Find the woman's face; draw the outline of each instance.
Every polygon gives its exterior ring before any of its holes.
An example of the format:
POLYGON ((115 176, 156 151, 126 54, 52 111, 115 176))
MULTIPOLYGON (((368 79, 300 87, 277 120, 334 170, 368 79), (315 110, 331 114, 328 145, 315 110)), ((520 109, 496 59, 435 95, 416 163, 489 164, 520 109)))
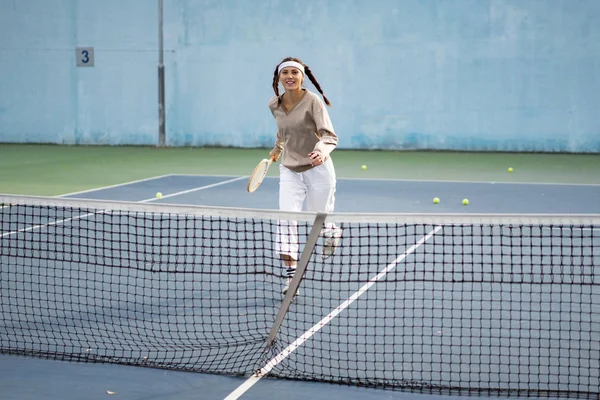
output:
POLYGON ((292 67, 286 67, 281 70, 279 76, 279 80, 281 84, 282 84, 286 91, 300 90, 302 83, 303 79, 303 75, 301 71, 296 68, 292 67))

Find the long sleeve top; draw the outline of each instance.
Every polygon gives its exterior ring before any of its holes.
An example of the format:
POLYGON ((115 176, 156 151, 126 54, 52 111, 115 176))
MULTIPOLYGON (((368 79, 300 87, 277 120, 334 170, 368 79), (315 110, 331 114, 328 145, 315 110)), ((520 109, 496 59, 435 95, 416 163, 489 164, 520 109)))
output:
POLYGON ((312 168, 311 161, 308 154, 312 152, 319 152, 324 162, 337 145, 338 139, 323 100, 316 94, 304 88, 304 95, 292 110, 286 110, 282 104, 278 104, 278 97, 274 96, 269 100, 269 106, 278 127, 275 144, 271 152, 272 156, 281 154, 281 164, 294 172, 301 172, 312 168))

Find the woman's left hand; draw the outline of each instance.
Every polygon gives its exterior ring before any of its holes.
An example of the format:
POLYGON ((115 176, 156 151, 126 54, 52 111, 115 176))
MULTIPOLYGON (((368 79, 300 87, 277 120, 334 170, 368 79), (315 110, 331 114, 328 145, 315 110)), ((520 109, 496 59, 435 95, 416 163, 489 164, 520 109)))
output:
POLYGON ((307 155, 310 157, 312 166, 317 166, 323 164, 323 162, 324 162, 320 153, 318 152, 312 152, 307 155))

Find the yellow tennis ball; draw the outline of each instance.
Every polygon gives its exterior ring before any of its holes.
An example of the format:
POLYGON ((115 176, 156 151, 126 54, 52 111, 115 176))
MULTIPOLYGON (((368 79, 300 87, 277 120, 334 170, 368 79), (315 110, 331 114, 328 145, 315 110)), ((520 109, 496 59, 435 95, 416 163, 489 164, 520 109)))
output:
POLYGON ((469 204, 469 200, 467 199, 463 199, 462 204, 466 206, 467 205, 469 204))
POLYGON ((513 168, 511 167, 509 167, 508 170, 509 173, 512 173, 513 172, 513 168))
POLYGON ((439 204, 440 200, 440 199, 436 197, 436 198, 433 199, 433 203, 435 204, 439 204))
POLYGON ((362 170, 366 170, 367 168, 367 166, 366 165, 362 165, 361 169, 362 167, 362 170))
POLYGON ((160 198, 158 199, 162 198, 162 194, 163 193, 160 192, 156 193, 156 198, 160 198))

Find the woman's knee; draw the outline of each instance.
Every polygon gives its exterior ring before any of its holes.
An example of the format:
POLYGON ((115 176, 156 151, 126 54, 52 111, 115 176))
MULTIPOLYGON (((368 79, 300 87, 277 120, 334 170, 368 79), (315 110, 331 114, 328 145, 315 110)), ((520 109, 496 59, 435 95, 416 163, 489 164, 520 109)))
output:
POLYGON ((292 262, 297 260, 290 255, 286 254, 281 254, 281 259, 284 261, 292 262))

